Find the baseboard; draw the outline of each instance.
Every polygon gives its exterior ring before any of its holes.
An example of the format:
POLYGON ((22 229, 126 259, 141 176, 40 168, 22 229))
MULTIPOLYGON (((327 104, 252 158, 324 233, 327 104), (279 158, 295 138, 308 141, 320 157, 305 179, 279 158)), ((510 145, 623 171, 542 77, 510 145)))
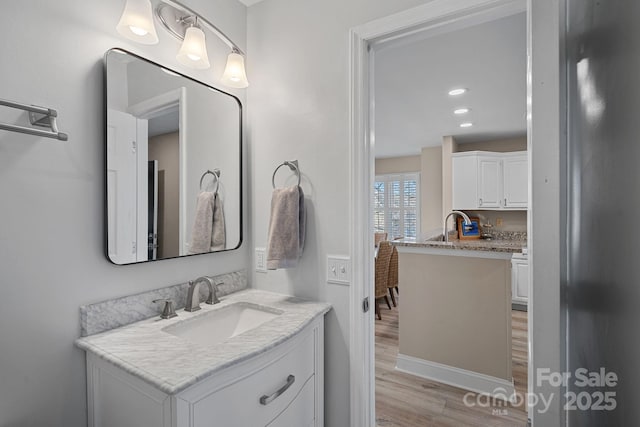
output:
POLYGON ((527 312, 528 310, 527 304, 513 302, 512 305, 512 310, 522 311, 527 312))
POLYGON ((492 396, 492 397, 513 402, 516 398, 515 390, 513 382, 467 370, 421 359, 401 354, 398 354, 396 368, 399 371, 467 390, 478 393, 492 396))

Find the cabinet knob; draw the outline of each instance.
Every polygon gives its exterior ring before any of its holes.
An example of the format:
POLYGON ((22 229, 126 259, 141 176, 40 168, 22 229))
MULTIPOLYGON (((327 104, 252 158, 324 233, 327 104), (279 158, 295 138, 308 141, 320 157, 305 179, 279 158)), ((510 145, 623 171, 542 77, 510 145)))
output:
POLYGON ((483 202, 483 200, 481 197, 479 200, 479 206, 482 206, 483 202))

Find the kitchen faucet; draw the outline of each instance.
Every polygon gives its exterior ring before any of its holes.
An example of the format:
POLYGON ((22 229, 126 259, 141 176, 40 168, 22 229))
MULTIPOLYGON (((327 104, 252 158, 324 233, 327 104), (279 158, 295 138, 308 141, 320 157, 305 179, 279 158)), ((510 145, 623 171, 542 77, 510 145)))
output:
POLYGON ((463 219, 463 225, 466 229, 467 227, 471 227, 472 223, 470 219, 464 212, 456 210, 451 211, 446 217, 444 221, 443 234, 444 232, 444 242, 449 242, 447 226, 447 222, 449 218, 453 215, 458 215, 462 217, 463 219))
POLYGON ((191 312, 200 310, 200 305, 199 284, 202 282, 206 283, 209 288, 209 295, 205 303, 210 305, 219 303, 220 301, 217 296, 217 288, 218 284, 214 284, 213 280, 207 276, 203 276, 189 282, 189 286, 185 310, 191 312))

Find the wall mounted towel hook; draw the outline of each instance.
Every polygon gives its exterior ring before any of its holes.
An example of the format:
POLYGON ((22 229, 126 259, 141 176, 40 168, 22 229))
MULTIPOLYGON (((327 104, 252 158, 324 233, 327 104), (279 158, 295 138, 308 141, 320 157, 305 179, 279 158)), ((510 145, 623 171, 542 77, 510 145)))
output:
POLYGON ((283 166, 287 166, 293 171, 297 174, 298 181, 297 185, 299 186, 301 182, 301 175, 299 167, 298 160, 293 160, 291 161, 285 161, 278 166, 274 171, 272 177, 272 185, 274 189, 276 188, 275 181, 275 177, 278 170, 283 166))
POLYGON ((220 177, 221 173, 220 169, 214 169, 213 171, 209 170, 205 171, 202 175, 200 181, 200 188, 201 192, 203 189, 202 187, 203 181, 206 175, 211 174, 215 178, 216 182, 216 186, 215 193, 217 193, 219 189, 220 181, 220 177))

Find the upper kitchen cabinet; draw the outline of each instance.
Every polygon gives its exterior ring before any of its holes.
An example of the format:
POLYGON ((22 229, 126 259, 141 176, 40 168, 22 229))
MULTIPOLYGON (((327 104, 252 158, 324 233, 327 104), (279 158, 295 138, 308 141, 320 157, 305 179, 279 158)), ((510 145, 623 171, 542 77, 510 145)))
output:
POLYGON ((499 210, 503 209, 518 210, 527 210, 528 193, 527 174, 527 153, 523 151, 517 152, 501 153, 473 151, 469 152, 456 153, 452 154, 452 195, 453 209, 464 210, 499 210))
POLYGON ((528 204, 528 164, 526 152, 518 152, 513 154, 507 153, 502 160, 503 170, 504 208, 526 209, 528 204))

